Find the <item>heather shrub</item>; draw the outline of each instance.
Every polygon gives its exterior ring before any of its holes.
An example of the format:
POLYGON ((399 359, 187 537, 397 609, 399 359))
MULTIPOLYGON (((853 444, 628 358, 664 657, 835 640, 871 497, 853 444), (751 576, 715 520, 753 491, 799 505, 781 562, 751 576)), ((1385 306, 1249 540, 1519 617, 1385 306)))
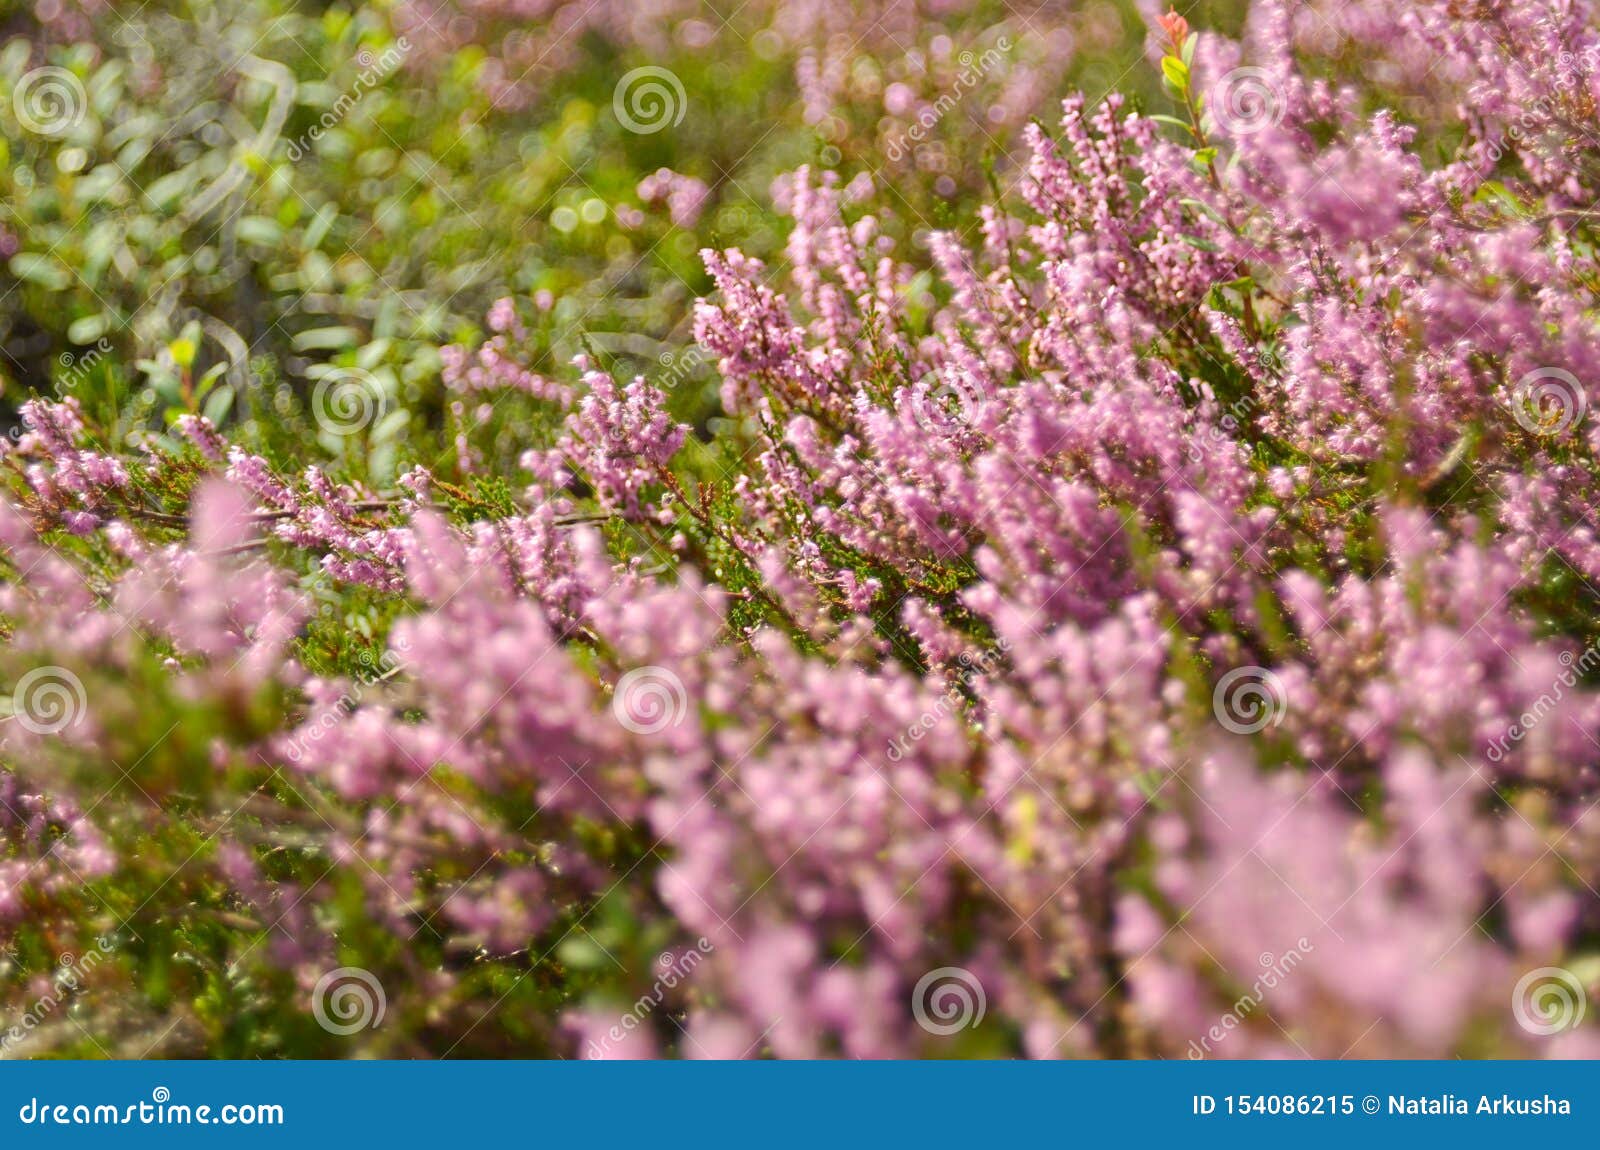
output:
MULTIPOLYGON (((871 6, 759 6, 717 29, 683 5, 402 5, 401 34, 439 31, 407 65, 435 79, 477 61, 464 90, 512 119, 585 84, 749 31, 757 70, 793 62, 805 98, 778 114, 833 142, 774 178, 748 243, 706 235, 694 292, 651 313, 667 354, 620 353, 526 278, 426 355, 363 343, 304 378, 269 354, 237 390, 253 407, 208 407, 204 359, 181 340, 143 368, 108 355, 95 388, 20 402, 0 512, 0 671, 12 712, 0 728, 0 932, 13 1055, 777 1057, 1592 1057, 1597 920, 1594 453, 1585 374, 1596 360, 1593 113, 1600 29, 1588 4, 1302 5, 1251 3, 1235 36, 1150 10, 1142 96, 1054 90, 1060 60, 1021 67, 938 124, 940 147, 852 164, 902 129, 873 68, 914 38, 947 61, 941 19, 993 29, 983 5, 871 6), (980 182, 981 120, 1013 98, 1034 111, 980 182), (137 370, 157 399, 119 390, 137 370), (379 373, 416 385, 407 406, 379 373)), ((652 157, 634 191, 685 236, 727 189, 652 157)), ((1017 37, 1018 60, 1039 60, 1075 18, 1048 5, 1017 37)), ((538 234, 497 253, 507 264, 554 258, 538 234)), ((937 99, 948 73, 930 67, 904 99, 937 99)), ((686 92, 717 92, 725 77, 683 65, 686 92)))

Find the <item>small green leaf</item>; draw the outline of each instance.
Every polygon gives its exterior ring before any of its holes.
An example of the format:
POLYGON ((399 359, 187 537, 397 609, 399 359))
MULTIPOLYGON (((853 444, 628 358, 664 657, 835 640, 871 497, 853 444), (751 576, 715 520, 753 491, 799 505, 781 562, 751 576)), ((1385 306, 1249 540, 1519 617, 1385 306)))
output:
POLYGON ((110 317, 105 312, 75 319, 67 328, 67 337, 70 342, 82 346, 92 344, 103 336, 110 326, 110 317))
POLYGON ((297 350, 329 350, 356 347, 360 342, 360 332, 354 328, 346 326, 335 326, 309 330, 295 335, 293 342, 297 350))
POLYGON ((47 254, 23 252, 14 256, 10 262, 10 270, 19 279, 39 285, 55 291, 64 291, 71 287, 73 281, 71 271, 62 262, 47 254))
POLYGON ((1165 56, 1161 62, 1163 76, 1171 87, 1179 93, 1187 92, 1190 76, 1188 67, 1183 60, 1173 56, 1165 56))
POLYGON ((1193 129, 1188 122, 1172 116, 1161 114, 1154 114, 1144 117, 1156 122, 1175 127, 1186 133, 1192 133, 1193 129))
POLYGON ((221 424, 232 407, 234 400, 234 391, 232 387, 222 386, 210 395, 204 404, 203 413, 213 424, 221 424))
POLYGON ((236 223, 236 232, 240 240, 265 247, 276 247, 283 242, 283 231, 276 221, 264 216, 253 215, 241 217, 236 223))

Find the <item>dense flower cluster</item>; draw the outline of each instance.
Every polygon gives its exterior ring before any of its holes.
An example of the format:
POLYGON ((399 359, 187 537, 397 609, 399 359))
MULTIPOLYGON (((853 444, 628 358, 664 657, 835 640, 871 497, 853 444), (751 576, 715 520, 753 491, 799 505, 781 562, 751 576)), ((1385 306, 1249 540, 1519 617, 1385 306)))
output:
MULTIPOLYGON (((722 416, 714 431, 677 422, 667 389, 582 356, 566 383, 525 368, 517 300, 495 305, 487 343, 446 353, 457 450, 406 471, 399 492, 372 491, 313 466, 287 475, 199 415, 120 458, 72 402, 30 401, 1 518, 5 674, 16 719, 0 727, 0 938, 28 917, 72 937, 118 931, 154 901, 225 936, 182 945, 228 972, 236 996, 300 1002, 325 970, 356 960, 385 987, 393 1022, 359 1039, 383 1053, 500 1051, 638 1056, 1600 1056, 1593 1028, 1530 1025, 1527 977, 1552 969, 1575 988, 1567 1014, 1581 1019, 1600 940, 1600 698, 1584 681, 1595 665, 1599 438, 1586 377, 1600 359, 1594 107, 1600 96, 1600 21, 1582 1, 1302 5, 1258 0, 1239 44, 1152 11, 1151 45, 1175 114, 1074 95, 1024 133, 1024 161, 967 228, 919 230, 920 247, 892 240, 896 201, 880 181, 800 166, 773 189, 791 224, 781 266, 732 248, 702 253, 716 290, 695 306, 694 340, 715 363, 722 416), (554 413, 550 434, 527 428, 519 475, 483 477, 468 407, 509 393, 554 413), (65 723, 23 697, 23 677, 41 667, 60 676, 65 723), (149 856, 152 820, 191 828, 174 857, 149 856), (1365 88, 1335 66, 1350 44, 1384 66, 1365 88), (372 676, 330 672, 327 647, 354 643, 372 676), (132 901, 103 898, 115 875, 138 876, 132 901), (964 995, 952 1019, 938 974, 964 995)), ((704 187, 663 168, 639 194, 690 220, 704 187)), ((226 1027, 210 1005, 179 1012, 179 1040, 202 1048, 226 1027)), ((636 30, 661 10, 600 4, 582 18, 636 30)), ((540 17, 561 4, 470 5, 495 17, 540 17)))

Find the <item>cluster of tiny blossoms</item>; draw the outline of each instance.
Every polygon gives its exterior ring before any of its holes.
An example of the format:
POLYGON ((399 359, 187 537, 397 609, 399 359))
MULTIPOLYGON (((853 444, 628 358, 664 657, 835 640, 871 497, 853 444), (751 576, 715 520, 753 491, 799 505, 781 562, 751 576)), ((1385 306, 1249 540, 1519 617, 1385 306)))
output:
MULTIPOLYGON (((121 873, 149 883, 136 898, 232 929, 222 965, 301 1015, 322 972, 357 964, 385 988, 389 1021, 355 1039, 383 1052, 483 1051, 641 1056, 1600 1056, 1584 1005, 1600 945, 1600 699, 1568 670, 1593 641, 1600 563, 1588 373, 1599 360, 1593 108, 1600 97, 1600 31, 1588 2, 1408 3, 1334 26, 1396 72, 1393 88, 1362 86, 1286 4, 1262 0, 1239 44, 1165 17, 1151 29, 1174 115, 1069 97, 1052 124, 1027 129, 1025 162, 967 231, 929 231, 915 252, 888 240, 891 199, 802 167, 776 189, 792 224, 781 269, 734 249, 703 253, 717 290, 697 305, 694 336, 719 372, 724 453, 672 419, 664 391, 584 358, 570 391, 520 368, 515 304, 497 305, 488 346, 446 360, 457 392, 513 392, 560 409, 560 431, 525 448, 514 507, 472 498, 443 467, 413 469, 393 495, 343 485, 316 468, 287 476, 198 417, 125 464, 95 445, 76 406, 35 401, 6 463, 19 477, 0 518, 7 683, 47 663, 83 688, 72 723, 6 722, 0 936, 30 916, 89 937, 131 909, 98 894, 121 873), (360 685, 317 671, 318 599, 328 584, 381 606, 385 674, 360 685), (128 740, 129 684, 195 726, 146 763, 128 740), (140 846, 162 818, 204 831, 174 891, 140 846), (1418 57, 1435 61, 1425 91, 1447 134, 1383 104, 1418 57), (1573 995, 1560 1019, 1525 1000, 1530 975, 1551 974, 1573 995), (187 517, 149 505, 158 481, 193 493, 187 517)), ((196 1008, 177 1032, 204 1047, 227 1023, 196 1008)))

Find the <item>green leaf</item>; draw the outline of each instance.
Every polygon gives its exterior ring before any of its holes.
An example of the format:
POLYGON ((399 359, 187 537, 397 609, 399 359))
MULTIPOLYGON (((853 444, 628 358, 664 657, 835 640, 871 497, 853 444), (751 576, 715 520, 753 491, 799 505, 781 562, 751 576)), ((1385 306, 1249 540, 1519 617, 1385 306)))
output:
POLYGON ((293 343, 297 350, 332 350, 356 347, 361 341, 361 334, 357 329, 346 326, 331 326, 298 333, 294 338, 293 343))
POLYGON ((276 247, 282 244, 284 236, 283 230, 276 221, 264 216, 252 215, 241 217, 236 223, 236 234, 241 241, 267 247, 276 247))
POLYGON ((13 257, 9 265, 11 272, 19 279, 42 286, 54 291, 65 291, 73 285, 73 275, 66 265, 48 254, 24 252, 13 257))
POLYGON ((1166 114, 1155 114, 1144 117, 1156 122, 1175 127, 1188 134, 1192 134, 1192 126, 1186 121, 1166 114))
POLYGON ((104 312, 75 319, 67 328, 67 337, 70 342, 82 346, 92 344, 103 336, 110 326, 110 316, 104 312))
POLYGON ((1189 69, 1182 59, 1172 56, 1162 57, 1161 65, 1164 78, 1173 89, 1180 93, 1185 93, 1188 89, 1190 76, 1189 69))
POLYGON ((234 400, 234 389, 230 386, 222 386, 210 395, 204 404, 203 413, 212 423, 220 425, 232 407, 234 400))

